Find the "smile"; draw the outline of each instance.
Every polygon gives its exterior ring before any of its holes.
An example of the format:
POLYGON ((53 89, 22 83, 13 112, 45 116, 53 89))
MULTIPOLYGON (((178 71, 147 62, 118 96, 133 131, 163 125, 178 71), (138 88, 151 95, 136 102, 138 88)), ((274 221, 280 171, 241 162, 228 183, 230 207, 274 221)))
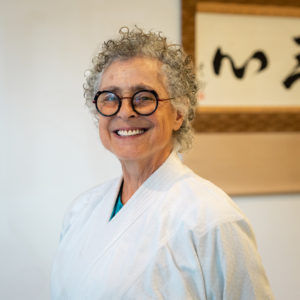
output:
POLYGON ((147 130, 145 129, 134 129, 132 130, 119 130, 115 131, 117 135, 122 136, 134 136, 142 134, 147 130))

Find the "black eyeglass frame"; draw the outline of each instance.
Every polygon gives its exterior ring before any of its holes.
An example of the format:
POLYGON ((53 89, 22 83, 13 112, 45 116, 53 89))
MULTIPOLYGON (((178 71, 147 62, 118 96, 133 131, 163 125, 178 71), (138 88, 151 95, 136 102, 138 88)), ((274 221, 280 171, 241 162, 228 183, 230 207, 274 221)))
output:
POLYGON ((157 92, 154 90, 149 90, 143 89, 145 90, 139 90, 136 92, 130 97, 121 97, 115 93, 107 90, 99 91, 95 94, 93 102, 95 105, 97 110, 102 116, 109 117, 116 115, 120 110, 122 105, 122 101, 120 100, 126 99, 130 99, 131 106, 134 112, 142 116, 148 116, 153 114, 157 110, 159 101, 165 101, 175 99, 173 98, 167 98, 163 99, 159 98, 157 92), (143 114, 138 112, 135 108, 133 104, 134 97, 139 93, 141 93, 142 92, 148 92, 154 95, 154 96, 156 100, 156 104, 154 109, 151 113, 143 114), (118 107, 115 113, 108 115, 107 115, 103 113, 99 110, 97 105, 97 101, 100 95, 104 93, 109 93, 113 94, 117 97, 118 101, 118 107))

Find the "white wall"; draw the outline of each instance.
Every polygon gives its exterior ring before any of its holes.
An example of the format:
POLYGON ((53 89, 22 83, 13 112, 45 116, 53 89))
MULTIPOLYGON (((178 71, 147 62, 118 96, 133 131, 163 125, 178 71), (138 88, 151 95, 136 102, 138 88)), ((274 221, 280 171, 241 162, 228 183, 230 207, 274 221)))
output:
MULTIPOLYGON (((0 205, 0 299, 44 300, 49 298, 49 279, 52 261, 57 245, 64 209, 77 194, 119 172, 119 163, 99 144, 97 131, 87 110, 83 104, 82 87, 84 70, 89 66, 91 58, 100 42, 115 34, 121 25, 130 25, 137 24, 146 29, 161 30, 175 42, 180 41, 180 0, 109 0, 46 0, 42 1, 32 0, 23 1, 13 0, 0 3, 0 149, 1 200, 0 205)), ((296 299, 299 277, 299 242, 296 235, 299 237, 300 222, 298 217, 300 196, 264 197, 237 199, 238 203, 253 222, 257 234, 259 246, 277 299, 296 299)))
POLYGON ((300 299, 300 292, 299 288, 300 278, 300 194, 291 194, 289 195, 274 195, 250 197, 235 197, 234 199, 239 206, 245 213, 251 222, 255 232, 259 251, 262 257, 263 262, 276 299, 279 300, 293 300, 300 299))

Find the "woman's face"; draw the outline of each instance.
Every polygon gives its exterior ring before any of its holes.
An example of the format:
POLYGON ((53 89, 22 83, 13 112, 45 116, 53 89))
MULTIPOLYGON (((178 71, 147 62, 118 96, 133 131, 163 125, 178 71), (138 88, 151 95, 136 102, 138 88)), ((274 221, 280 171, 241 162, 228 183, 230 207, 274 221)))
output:
MULTIPOLYGON (((105 117, 99 114, 99 130, 101 139, 104 146, 118 157, 122 161, 132 161, 143 160, 164 161, 167 157, 172 149, 172 132, 179 129, 183 120, 181 115, 174 109, 169 101, 160 101, 157 109, 151 116, 141 116, 132 110, 130 99, 123 99, 121 108, 117 114, 110 117, 105 117), (127 134, 131 131, 131 136, 127 134)), ((99 87, 99 90, 114 91, 119 97, 130 97, 136 92, 140 90, 153 90, 157 92, 158 98, 163 99, 170 98, 166 86, 166 79, 161 70, 161 64, 158 60, 149 58, 133 58, 126 60, 118 60, 111 63, 103 73, 99 87)))

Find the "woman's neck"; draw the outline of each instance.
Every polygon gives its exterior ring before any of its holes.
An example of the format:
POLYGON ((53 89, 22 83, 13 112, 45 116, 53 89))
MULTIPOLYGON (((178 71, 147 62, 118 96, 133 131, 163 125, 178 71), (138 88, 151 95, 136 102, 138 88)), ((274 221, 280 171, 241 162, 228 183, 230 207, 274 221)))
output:
POLYGON ((155 158, 137 160, 129 161, 121 161, 122 168, 123 174, 123 184, 122 195, 121 199, 123 204, 125 204, 143 183, 161 166, 168 157, 170 155, 171 151, 166 155, 161 157, 155 158))

